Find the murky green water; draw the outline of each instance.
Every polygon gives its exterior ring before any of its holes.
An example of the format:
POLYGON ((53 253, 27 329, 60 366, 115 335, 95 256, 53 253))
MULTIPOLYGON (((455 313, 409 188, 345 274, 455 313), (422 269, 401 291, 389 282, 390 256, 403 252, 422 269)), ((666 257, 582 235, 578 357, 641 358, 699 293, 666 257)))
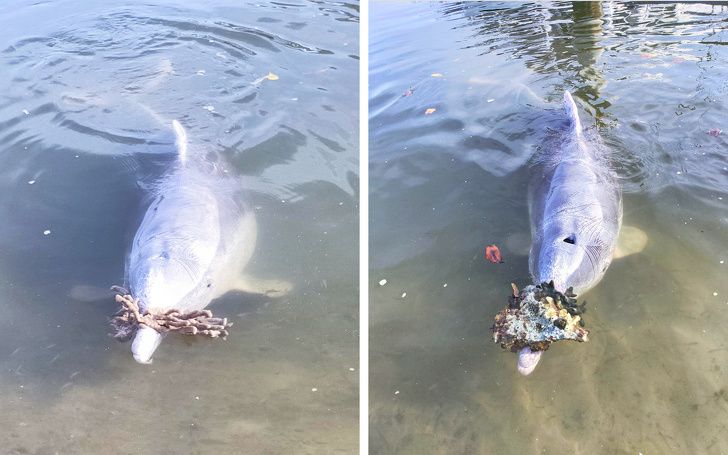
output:
POLYGON ((358 99, 358 4, 316 1, 187 3, 178 1, 128 2, 116 7, 107 2, 10 2, 0 5, 0 245, 0 397, 2 453, 63 454, 94 453, 356 453, 358 436, 358 233, 358 99), (169 123, 175 117, 186 126, 191 140, 222 156, 244 180, 259 224, 258 244, 248 271, 258 276, 289 281, 295 286, 285 298, 273 299, 231 293, 211 308, 236 322, 227 341, 191 340, 170 336, 162 344, 151 367, 135 364, 126 345, 109 338, 107 319, 117 308, 111 299, 88 291, 124 282, 124 256, 141 214, 145 188, 163 173, 175 149, 169 123))
POLYGON ((728 453, 728 286, 725 279, 728 267, 728 6, 694 4, 673 5, 561 3, 541 4, 389 4, 374 1, 371 15, 370 56, 371 414, 370 443, 373 454, 562 453, 728 453), (494 314, 506 304, 510 281, 527 285, 529 232, 526 194, 528 161, 565 89, 577 96, 584 124, 596 126, 610 150, 624 190, 624 224, 645 230, 650 240, 642 253, 614 261, 601 284, 584 296, 589 303, 585 317, 591 340, 585 345, 555 344, 531 376, 522 378, 515 369, 516 357, 492 343, 490 328, 494 314), (497 265, 483 260, 484 245, 499 244, 506 263, 497 265), (724 130, 718 137, 707 133, 712 129, 724 130))

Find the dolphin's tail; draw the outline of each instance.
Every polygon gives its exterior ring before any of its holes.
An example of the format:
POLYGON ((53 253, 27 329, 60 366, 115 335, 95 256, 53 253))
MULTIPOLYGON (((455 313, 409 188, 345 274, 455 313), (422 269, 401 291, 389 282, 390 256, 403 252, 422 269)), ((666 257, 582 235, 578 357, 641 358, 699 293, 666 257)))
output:
POLYGON ((581 134, 582 128, 578 113, 577 107, 571 95, 568 91, 564 91, 564 107, 572 128, 576 135, 581 134))
POLYGON ((185 130, 182 126, 177 120, 173 120, 172 124, 175 132, 176 140, 176 144, 178 151, 178 155, 179 159, 182 164, 186 163, 187 157, 187 146, 188 142, 187 135, 185 130))

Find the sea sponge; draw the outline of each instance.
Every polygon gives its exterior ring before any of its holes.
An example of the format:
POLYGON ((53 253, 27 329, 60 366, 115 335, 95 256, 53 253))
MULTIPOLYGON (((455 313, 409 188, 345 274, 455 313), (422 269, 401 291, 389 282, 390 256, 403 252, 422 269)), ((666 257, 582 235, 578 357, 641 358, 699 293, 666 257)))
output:
POLYGON ((513 285, 513 294, 509 300, 509 305, 497 314, 492 329, 495 343, 500 343, 502 348, 517 352, 527 346, 533 351, 546 351, 552 342, 564 340, 572 340, 582 342, 588 341, 588 331, 582 327, 583 323, 580 315, 585 311, 584 304, 578 305, 571 287, 564 293, 559 293, 551 282, 538 285, 530 285, 520 291, 513 285))

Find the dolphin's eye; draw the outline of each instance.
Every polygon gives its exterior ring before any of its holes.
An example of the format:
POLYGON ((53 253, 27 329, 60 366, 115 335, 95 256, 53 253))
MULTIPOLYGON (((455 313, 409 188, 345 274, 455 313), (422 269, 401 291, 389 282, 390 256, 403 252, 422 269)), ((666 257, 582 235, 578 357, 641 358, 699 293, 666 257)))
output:
POLYGON ((564 242, 571 244, 575 244, 575 236, 576 235, 572 234, 571 235, 563 239, 564 242))

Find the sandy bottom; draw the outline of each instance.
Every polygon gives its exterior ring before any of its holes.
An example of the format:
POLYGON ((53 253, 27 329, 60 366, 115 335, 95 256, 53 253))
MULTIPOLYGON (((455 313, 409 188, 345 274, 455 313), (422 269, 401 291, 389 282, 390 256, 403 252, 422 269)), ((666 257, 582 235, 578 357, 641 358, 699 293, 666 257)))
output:
POLYGON ((516 372, 516 356, 502 351, 492 340, 490 328, 494 314, 506 304, 510 281, 528 282, 526 257, 506 248, 507 263, 498 265, 487 263, 480 257, 456 257, 446 228, 435 235, 434 246, 419 257, 394 267, 372 270, 371 363, 371 417, 370 442, 372 453, 391 454, 625 453, 728 453, 728 386, 725 379, 728 362, 728 260, 714 245, 726 242, 715 221, 682 224, 675 217, 647 213, 648 204, 627 201, 646 212, 625 215, 650 235, 646 251, 614 262, 602 283, 583 298, 588 302, 585 320, 591 335, 587 344, 564 343, 553 345, 532 375, 524 378, 516 372), (389 281, 383 287, 377 283, 382 277, 389 281))
MULTIPOLYGON (((58 343, 29 341, 3 361, 3 370, 0 425, 5 429, 0 439, 5 454, 126 453, 194 454, 279 453, 355 453, 357 449, 357 397, 358 367, 353 336, 327 326, 338 321, 343 328, 350 325, 342 315, 335 315, 323 323, 314 310, 293 316, 289 306, 302 301, 294 295, 290 300, 271 303, 255 314, 238 316, 228 341, 188 340, 179 336, 169 336, 160 347, 151 366, 135 365, 128 351, 129 347, 108 339, 96 346, 80 343, 75 348, 60 349, 64 341, 52 335, 58 343), (343 339, 350 339, 350 346, 343 346, 343 339)), ((224 304, 220 310, 231 309, 231 304, 224 304)))

